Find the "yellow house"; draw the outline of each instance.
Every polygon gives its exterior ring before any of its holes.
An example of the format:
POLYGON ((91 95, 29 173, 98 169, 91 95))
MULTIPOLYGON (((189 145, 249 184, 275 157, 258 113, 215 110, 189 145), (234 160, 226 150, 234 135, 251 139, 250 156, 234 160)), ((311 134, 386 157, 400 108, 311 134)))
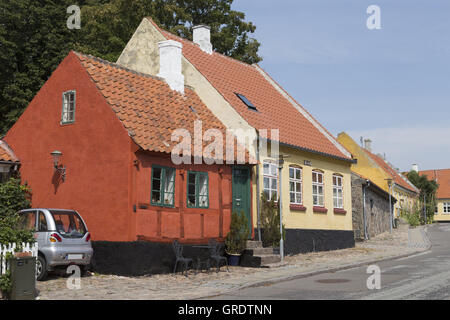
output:
POLYGON ((439 169, 435 170, 418 171, 419 175, 426 175, 428 179, 432 179, 436 181, 439 186, 436 195, 437 204, 435 212, 434 221, 450 221, 450 169, 439 169))
POLYGON ((244 63, 213 51, 210 41, 210 31, 208 26, 197 26, 193 28, 193 42, 180 38, 162 29, 149 18, 144 18, 116 63, 136 71, 160 77, 159 60, 164 59, 161 47, 171 45, 182 49, 182 75, 179 79, 192 88, 218 119, 241 140, 247 139, 251 142, 249 152, 257 160, 257 165, 252 167, 238 166, 233 173, 233 187, 241 181, 248 181, 249 198, 235 197, 234 191, 231 208, 245 211, 252 222, 254 238, 259 239, 260 193, 265 192, 269 198, 281 199, 283 220, 286 230, 285 253, 292 253, 336 249, 354 246, 354 235, 352 229, 351 166, 354 162, 352 155, 318 122, 259 66, 244 63), (255 141, 268 142, 267 153, 255 141), (279 155, 283 155, 284 163, 279 175, 279 155), (279 153, 275 153, 277 145, 279 153))
POLYGON ((366 139, 364 147, 359 146, 347 133, 343 132, 338 135, 337 140, 348 150, 352 153, 357 160, 357 163, 353 164, 351 169, 356 173, 368 178, 387 192, 391 194, 397 201, 393 207, 393 217, 398 218, 402 210, 412 210, 418 198, 420 191, 403 175, 380 155, 375 155, 371 150, 371 140, 366 139))

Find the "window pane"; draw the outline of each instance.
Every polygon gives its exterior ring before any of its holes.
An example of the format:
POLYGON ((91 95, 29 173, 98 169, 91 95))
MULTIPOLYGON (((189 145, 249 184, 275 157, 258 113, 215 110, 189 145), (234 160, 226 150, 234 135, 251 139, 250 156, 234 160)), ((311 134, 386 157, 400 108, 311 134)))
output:
POLYGON ((41 211, 39 214, 39 220, 38 231, 47 231, 48 228, 47 223, 45 216, 41 211))
POLYGON ((318 205, 318 198, 315 194, 313 197, 313 205, 318 205))
POLYGON ((202 207, 207 207, 208 205, 208 201, 207 196, 200 196, 199 199, 199 206, 202 207))
POLYGON ((188 205, 191 206, 195 206, 195 195, 189 195, 188 198, 188 205))
POLYGON ((160 192, 158 191, 153 191, 152 194, 152 203, 160 203, 161 201, 160 192))
POLYGON ((298 169, 296 171, 296 179, 301 180, 301 171, 302 170, 298 169))
POLYGON ((269 165, 268 163, 264 163, 263 166, 263 173, 266 174, 270 174, 269 165))
POLYGON ((312 174, 312 180, 313 182, 317 182, 317 174, 318 173, 314 172, 312 174))
POLYGON ((277 167, 275 165, 271 164, 271 174, 275 176, 277 175, 277 167))
POLYGON ((301 193, 296 193, 296 202, 300 204, 301 202, 302 204, 302 200, 301 193))
POLYGON ((333 175, 333 185, 337 185, 337 181, 335 180, 337 180, 335 175, 334 177, 333 175))
POLYGON ((152 184, 152 190, 155 191, 160 192, 161 190, 161 181, 157 179, 153 179, 152 184))
POLYGON ((194 195, 195 197, 195 184, 189 184, 188 187, 188 194, 190 195, 194 195))
POLYGON ((318 179, 318 183, 322 183, 323 181, 323 175, 321 174, 319 174, 317 175, 318 179))
POLYGON ((271 189, 276 190, 277 190, 277 179, 273 179, 275 178, 271 179, 271 189))
POLYGON ((264 189, 268 189, 270 185, 270 181, 269 178, 265 177, 264 176, 264 181, 263 186, 264 184, 264 189))
POLYGON ((289 176, 292 180, 295 176, 295 172, 294 168, 289 168, 289 176))
POLYGON ((295 199, 295 193, 291 192, 290 195, 290 201, 291 203, 295 203, 296 202, 295 199))
POLYGON ((296 183, 296 191, 299 192, 301 191, 301 183, 296 183))
POLYGON ((208 193, 208 177, 209 176, 201 174, 203 175, 199 175, 199 194, 201 195, 205 195, 205 197, 208 193))
POLYGON ((290 190, 291 192, 295 191, 295 186, 294 182, 290 182, 290 190))

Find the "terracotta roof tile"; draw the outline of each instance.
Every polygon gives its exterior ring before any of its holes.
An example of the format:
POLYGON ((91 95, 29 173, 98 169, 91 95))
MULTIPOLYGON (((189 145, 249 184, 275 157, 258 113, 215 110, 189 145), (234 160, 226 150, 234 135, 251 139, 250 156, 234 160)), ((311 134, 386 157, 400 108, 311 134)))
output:
POLYGON ((419 171, 420 176, 421 175, 425 175, 429 178, 427 179, 432 179, 436 181, 439 185, 436 196, 439 199, 450 199, 450 169, 438 169, 436 170, 431 170, 419 171))
POLYGON ((382 158, 379 156, 372 153, 365 149, 361 149, 365 152, 387 173, 391 176, 395 184, 399 185, 404 188, 413 192, 419 193, 419 191, 408 179, 395 169, 387 162, 382 158))
MULTIPOLYGON (((152 20, 148 18, 160 31, 168 39, 183 42, 183 54, 207 79, 248 123, 256 129, 279 129, 279 142, 310 151, 321 153, 344 159, 351 160, 351 155, 343 148, 339 149, 336 145, 340 145, 328 131, 322 126, 305 110, 289 96, 290 102, 276 87, 272 80, 259 66, 247 64, 215 52, 211 55, 202 51, 197 45, 190 41, 181 38, 159 28, 152 20), (250 109, 237 97, 235 93, 244 95, 257 108, 257 112, 250 109), (296 103, 303 113, 299 112, 292 102, 296 103)), ((288 95, 281 87, 279 89, 288 95)))
MULTIPOLYGON (((209 129, 219 129, 225 138, 226 128, 211 112, 202 102, 193 90, 186 86, 184 95, 174 91, 160 78, 138 73, 113 63, 88 55, 74 52, 95 84, 115 112, 134 141, 144 150, 169 153, 178 142, 171 142, 172 132, 177 129, 185 129, 189 131, 193 140, 194 134, 194 120, 201 120, 203 133, 209 129)), ((246 151, 246 161, 249 162, 249 155, 246 151)), ((204 148, 211 142, 203 142, 204 148)), ((220 157, 225 160, 225 151, 220 157)), ((194 150, 192 143, 191 148, 193 154, 194 150)))
POLYGON ((4 141, 0 140, 0 161, 9 162, 19 162, 19 160, 9 146, 4 141))

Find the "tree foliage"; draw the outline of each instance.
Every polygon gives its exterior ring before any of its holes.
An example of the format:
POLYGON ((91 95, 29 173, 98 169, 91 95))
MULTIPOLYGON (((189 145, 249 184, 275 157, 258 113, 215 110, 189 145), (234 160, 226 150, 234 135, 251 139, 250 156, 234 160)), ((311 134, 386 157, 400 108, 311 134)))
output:
POLYGON ((233 212, 231 217, 230 230, 225 240, 225 244, 227 253, 232 254, 241 254, 244 250, 246 245, 246 241, 247 241, 250 235, 250 231, 248 227, 248 220, 244 212, 239 213, 237 212, 233 212))
POLYGON ((420 201, 421 205, 418 210, 425 208, 426 212, 426 222, 423 214, 420 214, 420 218, 422 223, 431 223, 433 220, 435 211, 436 203, 436 193, 439 186, 437 182, 433 180, 429 180, 426 175, 419 175, 416 171, 412 170, 407 174, 407 178, 420 190, 420 201))
POLYGON ((10 180, 4 183, 0 183, 0 244, 6 245, 7 244, 13 243, 34 242, 34 238, 32 232, 21 229, 17 212, 23 209, 31 208, 31 191, 27 186, 21 185, 19 179, 11 178, 10 180))
POLYGON ((255 26, 250 22, 246 22, 244 13, 231 10, 232 0, 80 0, 76 2, 81 9, 81 29, 67 29, 66 22, 69 16, 66 9, 75 3, 71 0, 9 0, 0 2, 0 77, 0 136, 5 133, 13 124, 65 56, 72 50, 94 55, 115 62, 143 18, 149 16, 163 28, 185 38, 192 39, 192 25, 205 24, 211 26, 211 41, 216 51, 248 63, 255 63, 262 59, 257 55, 259 43, 249 36, 255 31, 255 26))
MULTIPOLYGON (((261 221, 262 237, 263 247, 270 247, 279 246, 280 240, 280 212, 279 208, 275 203, 275 198, 272 198, 269 202, 267 199, 267 195, 262 191, 261 198, 261 215, 260 217, 261 221)), ((283 226, 283 240, 285 238, 284 224, 283 226)))

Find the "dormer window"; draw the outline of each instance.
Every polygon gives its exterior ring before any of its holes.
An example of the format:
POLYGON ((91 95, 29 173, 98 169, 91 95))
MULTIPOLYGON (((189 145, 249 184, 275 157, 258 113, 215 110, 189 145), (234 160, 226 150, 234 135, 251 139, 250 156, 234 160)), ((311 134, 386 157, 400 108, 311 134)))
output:
POLYGON ((237 93, 235 93, 238 98, 250 109, 256 111, 257 111, 257 109, 244 95, 237 93))
POLYGON ((75 122, 75 109, 76 99, 75 94, 76 94, 74 90, 72 90, 63 93, 62 111, 61 124, 66 124, 75 122))

